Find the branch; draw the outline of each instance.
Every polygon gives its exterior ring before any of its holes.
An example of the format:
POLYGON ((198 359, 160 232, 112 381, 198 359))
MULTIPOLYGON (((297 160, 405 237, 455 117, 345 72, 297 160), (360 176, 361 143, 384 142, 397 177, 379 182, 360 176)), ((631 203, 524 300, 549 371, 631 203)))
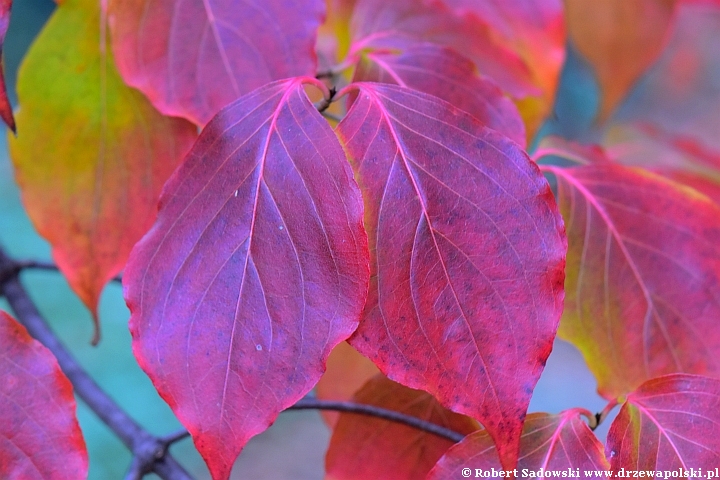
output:
POLYGON ((167 451, 168 444, 146 431, 122 410, 97 384, 72 356, 48 326, 18 279, 16 274, 23 268, 8 257, 0 247, 0 294, 4 295, 18 319, 27 329, 29 333, 51 351, 57 359, 61 369, 73 385, 75 392, 120 439, 134 455, 133 468, 141 476, 151 471, 168 480, 188 480, 192 478, 170 455, 167 451))
MULTIPOLYGON (((61 368, 73 385, 76 393, 121 440, 133 452, 133 459, 125 480, 138 480, 151 471, 163 478, 184 480, 192 478, 167 452, 170 445, 187 437, 189 433, 183 430, 161 437, 153 436, 136 423, 101 389, 68 352, 49 328, 17 278, 18 273, 26 268, 57 270, 53 264, 32 261, 14 262, 0 248, 0 294, 6 297, 19 320, 33 336, 51 350, 58 360, 61 368)), ((461 441, 465 435, 422 419, 377 406, 350 402, 321 400, 308 397, 301 400, 286 410, 328 410, 366 415, 403 424, 449 440, 456 443, 461 441)))

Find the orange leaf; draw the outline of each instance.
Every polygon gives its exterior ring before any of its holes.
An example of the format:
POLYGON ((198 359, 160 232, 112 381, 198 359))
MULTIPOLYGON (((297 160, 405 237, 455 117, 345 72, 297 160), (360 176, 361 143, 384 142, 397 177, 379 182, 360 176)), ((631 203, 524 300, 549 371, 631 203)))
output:
MULTIPOLYGON (((378 418, 349 413, 342 413, 332 436, 326 459, 327 480, 346 480, 387 479, 399 480, 423 478, 436 462, 454 443, 449 440, 406 425, 378 418)), ((444 408, 429 393, 408 388, 394 382, 381 375, 376 375, 353 397, 356 402, 381 407, 413 416, 467 435, 478 429, 477 423, 468 417, 453 412, 444 408)))

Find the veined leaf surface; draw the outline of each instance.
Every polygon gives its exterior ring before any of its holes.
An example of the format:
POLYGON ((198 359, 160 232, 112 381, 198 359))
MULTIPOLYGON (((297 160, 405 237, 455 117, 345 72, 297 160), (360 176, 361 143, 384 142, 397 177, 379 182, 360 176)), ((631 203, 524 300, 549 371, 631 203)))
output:
POLYGON ((365 48, 386 48, 397 49, 399 42, 430 42, 443 46, 451 47, 470 59, 476 64, 480 73, 491 78, 507 92, 516 98, 522 98, 539 93, 539 89, 533 84, 531 74, 523 60, 513 51, 495 43, 492 39, 492 34, 487 25, 474 15, 459 16, 439 0, 431 0, 414 2, 403 0, 357 0, 352 14, 350 27, 352 42, 349 53, 351 59, 362 53, 365 48))
POLYGON ((282 410, 290 406, 313 388, 324 370, 327 357, 334 346, 348 337, 356 328, 367 293, 368 271, 367 239, 362 224, 362 200, 343 150, 331 128, 310 102, 303 89, 305 83, 321 85, 308 77, 273 82, 237 100, 210 121, 184 162, 166 184, 157 223, 133 251, 124 275, 125 295, 130 308, 134 355, 189 432, 216 480, 226 479, 240 450, 252 436, 265 430, 282 410))
POLYGON ((4 312, 0 310, 0 478, 11 480, 45 480, 49 478, 60 480, 76 480, 86 478, 88 469, 88 456, 75 413, 76 407, 72 386, 50 351, 30 336, 24 327, 4 312))
MULTIPOLYGON (((580 415, 590 416, 590 413, 581 409, 571 409, 556 415, 541 413, 528 414, 523 431, 517 468, 521 470, 526 469, 536 472, 541 469, 558 472, 572 473, 599 470, 607 470, 609 466, 604 454, 602 445, 580 415)), ((427 480, 449 480, 463 477, 461 469, 466 468, 488 470, 493 469, 501 469, 496 448, 487 431, 479 431, 469 435, 462 441, 449 449, 427 476, 427 480)))
POLYGON ((97 341, 99 329, 96 316, 98 301, 104 285, 122 269, 133 246, 151 225, 155 217, 160 190, 196 138, 196 128, 187 121, 161 116, 140 93, 126 86, 115 69, 109 46, 105 47, 99 1, 93 0, 65 0, 57 9, 25 58, 18 77, 18 96, 21 107, 16 118, 19 129, 18 137, 9 136, 10 152, 26 209, 39 233, 51 243, 55 260, 71 286, 95 317, 97 341))
POLYGON ((720 381, 712 378, 683 374, 673 374, 647 381, 627 397, 626 401, 612 425, 608 434, 606 453, 612 469, 616 471, 622 468, 629 470, 672 471, 702 468, 705 472, 712 471, 720 465, 720 437, 717 433, 720 422, 720 381))
POLYGON ((110 0, 110 18, 113 36, 113 45, 119 70, 127 83, 141 90, 162 113, 187 118, 199 125, 205 125, 218 110, 244 94, 271 81, 302 75, 315 75, 316 61, 314 50, 317 30, 324 15, 324 0, 244 0, 239 2, 230 0, 110 0))
POLYGON ((631 392, 645 381, 667 373, 682 372, 715 375, 720 374, 720 326, 717 321, 720 316, 720 208, 707 198, 681 185, 646 171, 612 164, 604 164, 563 169, 549 166, 542 167, 557 176, 560 208, 566 220, 569 245, 566 288, 566 306, 559 334, 579 347, 597 380, 599 392, 609 400, 631 392))
POLYGON ((352 81, 372 81, 395 84, 424 92, 440 98, 464 110, 474 116, 487 126, 514 140, 524 149, 526 142, 525 127, 516 107, 509 98, 505 97, 499 87, 489 79, 479 76, 473 63, 451 49, 427 43, 411 43, 398 51, 383 49, 376 51, 369 48, 364 51, 352 81))
POLYGON ((365 201, 365 222, 371 250, 371 287, 362 323, 349 343, 374 361, 383 373, 400 384, 430 392, 446 407, 481 421, 490 432, 509 463, 516 452, 530 396, 549 354, 562 307, 565 245, 563 225, 546 180, 516 143, 481 125, 475 118, 437 98, 394 85, 362 83, 350 87, 358 90, 356 101, 337 130, 351 158, 365 201))

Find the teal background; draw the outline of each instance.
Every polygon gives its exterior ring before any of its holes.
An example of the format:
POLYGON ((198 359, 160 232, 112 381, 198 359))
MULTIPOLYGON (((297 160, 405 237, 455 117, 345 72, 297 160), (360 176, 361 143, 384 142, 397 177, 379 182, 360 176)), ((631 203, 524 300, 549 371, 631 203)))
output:
MULTIPOLYGON (((29 271, 22 274, 23 281, 54 330, 98 383, 134 418, 153 433, 166 434, 181 428, 170 410, 155 392, 149 380, 139 368, 131 354, 127 320, 129 315, 122 298, 120 285, 110 284, 101 298, 100 316, 103 327, 103 339, 98 347, 91 347, 92 325, 90 314, 71 291, 61 275, 55 272, 29 271)), ((329 432, 316 412, 289 412, 283 414, 271 429, 252 440, 243 452, 233 473, 233 478, 266 479, 322 479, 324 458, 329 432)), ((595 393, 596 384, 577 351, 567 343, 558 341, 533 398, 530 411, 558 412, 566 408, 583 407, 593 412, 601 410, 606 403, 595 393)), ((587 140, 593 137, 592 120, 597 104, 597 89, 590 70, 572 52, 563 74, 558 102, 552 117, 542 130, 542 134, 553 133, 587 140)), ((7 154, 6 139, 0 139, 0 243, 14 258, 50 260, 50 247, 38 235, 24 212, 7 154)), ((122 479, 130 462, 130 453, 83 403, 78 401, 78 417, 90 454, 90 479, 122 479)), ((26 50, 55 5, 48 0, 15 0, 10 28, 5 44, 4 57, 11 99, 15 100, 14 85, 18 66, 26 50)), ((205 467, 190 440, 186 439, 172 447, 172 452, 198 479, 209 478, 205 467)), ((598 432, 603 438, 608 428, 608 422, 598 432)), ((0 298, 0 308, 10 311, 8 305, 0 298)))

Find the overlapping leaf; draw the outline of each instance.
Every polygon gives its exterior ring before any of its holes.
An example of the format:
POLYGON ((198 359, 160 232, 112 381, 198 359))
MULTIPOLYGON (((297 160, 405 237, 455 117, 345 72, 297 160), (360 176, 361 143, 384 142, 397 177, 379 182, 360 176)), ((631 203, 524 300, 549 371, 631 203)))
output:
POLYGON ((66 0, 58 8, 26 57, 19 74, 18 92, 21 108, 17 116, 19 134, 17 138, 10 136, 10 151, 27 211, 37 229, 52 245, 54 258, 73 289, 94 314, 104 285, 123 268, 131 248, 152 224, 156 211, 156 203, 162 186, 196 137, 194 125, 184 121, 160 116, 140 93, 125 86, 117 73, 101 32, 100 4, 94 0, 66 0))
POLYGON ((77 480, 87 477, 88 461, 85 445, 75 414, 76 407, 71 384, 62 372, 51 352, 32 338, 22 326, 4 312, 0 311, 0 478, 12 480, 77 480))
POLYGON ((281 411, 296 402, 317 383, 331 349, 355 331, 366 296, 368 279, 367 240, 362 224, 362 200, 343 151, 331 128, 309 101, 302 86, 315 80, 298 78, 271 83, 235 101, 208 124, 190 154, 165 186, 157 223, 133 251, 124 276, 126 298, 132 314, 130 322, 135 356, 190 433, 215 479, 226 479, 237 455, 250 437, 266 429, 281 411))
POLYGON ((566 288, 566 310, 558 333, 579 347, 598 381, 600 393, 609 399, 628 393, 650 378, 673 372, 720 374, 720 331, 717 321, 720 316, 720 208, 705 197, 680 185, 645 171, 611 164, 569 168, 543 167, 557 175, 559 204, 566 221, 569 245, 566 288))
MULTIPOLYGON (((326 457, 326 480, 406 479, 412 480, 424 477, 434 464, 453 444, 450 440, 396 422, 350 413, 342 413, 331 438, 326 457)), ((423 391, 409 389, 386 378, 381 374, 368 381, 354 397, 355 402, 376 406, 413 416, 464 434, 468 434, 478 429, 476 422, 469 418, 445 409, 430 395, 423 391)))
POLYGON ((114 48, 119 70, 127 83, 141 90, 163 114, 185 117, 202 126, 221 108, 242 95, 273 80, 302 75, 315 75, 316 61, 314 50, 317 30, 322 20, 325 5, 323 0, 247 0, 240 2, 220 0, 192 1, 174 0, 111 0, 110 9, 114 48))
MULTIPOLYGON (((566 472, 564 477, 570 477, 579 472, 599 470, 607 470, 609 466, 603 451, 603 447, 581 416, 590 416, 590 412, 580 409, 571 409, 556 415, 541 413, 528 414, 523 431, 517 468, 522 478, 522 470, 526 469, 535 473, 541 469, 558 473, 566 472)), ((477 468, 486 471, 502 469, 498 460, 498 454, 490 436, 486 431, 479 431, 468 436, 462 441, 449 449, 427 476, 427 480, 441 480, 467 477, 461 473, 464 468, 471 468, 474 477, 477 468)))
POLYGON ((521 113, 526 123, 528 133, 533 136, 549 113, 553 104, 561 69, 565 59, 565 28, 562 0, 442 0, 463 16, 475 15, 488 26, 488 30, 495 43, 508 49, 518 55, 527 66, 531 74, 533 84, 539 88, 539 92, 518 102, 521 113))
POLYGON ((356 84, 357 99, 337 130, 348 151, 365 198, 366 226, 370 240, 372 281, 363 321, 349 343, 374 361, 387 376, 407 386, 431 392, 449 409, 472 416, 483 423, 509 459, 515 454, 529 398, 550 350, 561 309, 565 244, 562 224, 547 183, 517 144, 482 126, 476 119, 437 98, 397 86, 380 84, 356 84))
POLYGON ((568 31, 574 45, 588 60, 594 68, 602 93, 601 105, 599 114, 601 119, 607 119, 638 79, 657 58, 665 45, 671 29, 676 0, 606 0, 599 2, 589 2, 585 0, 566 0, 568 31))
MULTIPOLYGON (((4 75, 4 61, 0 60, 0 116, 10 129, 15 133, 16 127, 11 104, 8 98, 4 75)), ((0 55, 2 55, 3 46, 6 33, 9 25, 12 0, 0 0, 0 55)))
MULTIPOLYGON (((353 396, 365 383, 379 372, 375 364, 360 354, 346 342, 341 342, 332 351, 327 361, 327 369, 316 385, 315 391, 317 398, 325 400, 344 401, 350 400, 353 396)), ((332 429, 335 425, 339 417, 339 412, 325 410, 321 412, 324 419, 332 429)))
MULTIPOLYGON (((720 438, 717 434, 720 423, 720 380, 705 377, 682 374, 674 374, 650 380, 628 396, 627 401, 614 421, 608 434, 606 453, 613 470, 623 468, 627 470, 670 471, 697 469, 712 471, 720 464, 720 438)), ((654 473, 646 476, 657 478, 654 473)))
POLYGON ((515 106, 491 80, 478 76, 474 64, 452 50, 434 44, 418 44, 410 46, 399 53, 385 49, 377 51, 369 49, 363 53, 362 58, 355 73, 354 81, 375 81, 395 84, 415 89, 438 97, 470 113, 486 125, 514 140, 524 148, 526 143, 524 125, 515 106))
POLYGON ((419 43, 430 42, 454 48, 476 64, 480 73, 489 77, 502 86, 503 90, 518 98, 537 94, 540 90, 533 84, 531 74, 524 62, 516 53, 495 43, 491 37, 492 33, 487 26, 472 14, 461 18, 439 0, 431 0, 419 2, 411 2, 404 0, 356 0, 350 26, 352 42, 348 56, 352 59, 361 54, 365 49, 397 48, 401 41, 408 47, 419 43))

